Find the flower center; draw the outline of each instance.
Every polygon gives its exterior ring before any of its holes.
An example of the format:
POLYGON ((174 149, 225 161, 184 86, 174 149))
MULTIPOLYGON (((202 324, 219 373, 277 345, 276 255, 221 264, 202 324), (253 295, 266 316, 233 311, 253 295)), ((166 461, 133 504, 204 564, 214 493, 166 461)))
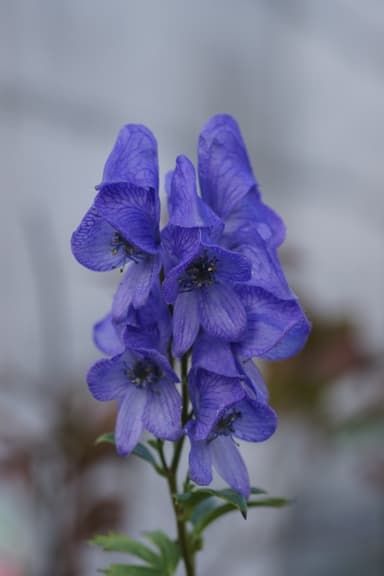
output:
POLYGON ((146 359, 141 360, 137 360, 133 367, 129 368, 126 372, 126 374, 130 382, 135 386, 139 388, 156 385, 160 379, 163 375, 163 374, 159 367, 151 361, 146 359))
POLYGON ((241 412, 232 407, 225 410, 213 429, 209 436, 208 440, 213 440, 219 436, 223 435, 226 436, 232 436, 235 431, 233 426, 236 420, 241 417, 241 412))
POLYGON ((180 292, 186 292, 191 291, 196 288, 205 288, 213 284, 215 278, 215 274, 217 270, 217 257, 213 257, 208 255, 207 251, 204 251, 201 255, 188 266, 178 281, 180 292))
POLYGON ((145 258, 145 254, 138 248, 132 244, 125 240, 119 232, 115 231, 112 237, 111 242, 111 252, 113 256, 117 256, 122 250, 124 256, 129 259, 137 263, 145 258))

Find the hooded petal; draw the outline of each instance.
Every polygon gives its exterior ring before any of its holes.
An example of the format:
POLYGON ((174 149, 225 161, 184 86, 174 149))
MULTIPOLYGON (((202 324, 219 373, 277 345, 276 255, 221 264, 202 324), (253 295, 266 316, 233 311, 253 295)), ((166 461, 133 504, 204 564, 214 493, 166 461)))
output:
POLYGON ((126 353, 120 355, 116 356, 111 359, 102 359, 95 363, 89 370, 87 376, 87 380, 88 386, 92 394, 97 400, 106 401, 120 398, 124 396, 130 383, 126 376, 126 366, 134 361, 132 354, 126 353))
POLYGON ((224 284, 215 284, 198 291, 200 318, 201 323, 207 333, 220 339, 227 341, 235 341, 239 339, 244 332, 246 327, 246 314, 244 306, 232 287, 224 284))
POLYGON ((236 410, 241 414, 233 423, 234 434, 237 438, 251 442, 258 442, 266 440, 275 432, 277 425, 277 418, 276 414, 271 407, 267 404, 250 399, 245 399, 236 404, 236 410))
POLYGON ((169 224, 161 231, 161 236, 164 266, 166 273, 180 264, 183 266, 190 261, 199 253, 201 246, 201 230, 198 228, 184 228, 169 224))
POLYGON ((144 427, 151 432, 155 437, 170 440, 177 440, 180 436, 182 432, 181 427, 181 417, 182 403, 180 395, 176 389, 175 385, 164 378, 159 384, 148 388, 148 400, 143 417, 144 427))
POLYGON ((159 238, 158 222, 156 218, 156 193, 154 189, 148 189, 138 188, 132 184, 128 183, 116 183, 103 185, 95 200, 95 205, 98 213, 114 227, 119 231, 123 238, 138 247, 145 252, 153 254, 159 250, 159 238))
POLYGON ((193 345, 199 330, 200 324, 198 302, 198 295, 193 291, 179 294, 176 300, 173 311, 173 352, 175 356, 180 357, 193 345))
POLYGON ((203 441, 191 441, 191 449, 189 455, 189 471, 190 477, 196 484, 205 486, 210 484, 212 480, 212 466, 210 450, 207 442, 203 441))
POLYGON ((120 405, 117 418, 115 432, 115 439, 117 451, 121 455, 128 455, 134 448, 139 440, 144 428, 143 421, 143 415, 147 399, 146 390, 130 385, 127 389, 125 396, 120 405))
POLYGON ((202 228, 206 227, 223 229, 224 224, 212 210, 203 201, 197 194, 195 171, 194 166, 186 156, 181 155, 176 158, 176 167, 172 174, 168 199, 168 204, 169 220, 172 225, 189 228, 193 227, 202 228))
POLYGON ((224 220, 251 189, 257 189, 257 184, 252 172, 246 149, 238 126, 235 120, 229 115, 217 115, 210 119, 201 132, 199 140, 198 151, 199 180, 203 198, 216 213, 224 220))
POLYGON ((104 353, 110 356, 114 356, 120 354, 124 351, 124 346, 118 330, 112 320, 112 314, 109 313, 93 326, 93 339, 96 346, 104 353))
POLYGON ((251 265, 247 258, 234 252, 216 246, 202 245, 206 248, 209 258, 216 261, 216 267, 215 278, 218 282, 234 284, 234 283, 247 281, 251 279, 251 265))
POLYGON ((261 201, 258 192, 253 188, 240 202, 230 214, 227 218, 225 224, 225 236, 235 236, 240 229, 244 231, 255 229, 262 239, 268 244, 275 248, 282 244, 285 238, 286 230, 284 223, 280 217, 268 206, 261 201))
POLYGON ((238 449, 230 436, 219 436, 210 442, 209 446, 212 458, 213 465, 218 473, 229 485, 232 489, 241 494, 247 499, 250 493, 250 483, 247 469, 238 449))
POLYGON ((121 250, 116 250, 113 243, 117 230, 113 227, 101 216, 93 205, 84 216, 79 226, 74 232, 71 239, 71 246, 73 254, 80 264, 92 270, 99 271, 108 271, 123 266, 127 260, 126 254, 121 250))
POLYGON ((158 168, 157 143, 151 131, 144 126, 136 124, 127 124, 120 131, 113 149, 108 158, 105 165, 103 175, 103 183, 108 182, 130 182, 140 187, 158 189, 158 168))
POLYGON ((241 358, 257 357, 274 360, 288 358, 301 350, 307 340, 310 330, 310 325, 297 299, 285 300, 279 299, 264 290, 251 286, 238 286, 238 292, 246 308, 248 316, 247 329, 241 341, 236 346, 236 351, 241 358))

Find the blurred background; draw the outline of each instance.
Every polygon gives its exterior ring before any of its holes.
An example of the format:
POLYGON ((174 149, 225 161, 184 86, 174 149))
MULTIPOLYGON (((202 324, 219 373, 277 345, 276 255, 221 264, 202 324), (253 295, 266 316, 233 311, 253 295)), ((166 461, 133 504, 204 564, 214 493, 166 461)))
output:
POLYGON ((206 547, 198 562, 200 575, 289 576, 378 576, 384 574, 384 307, 384 191, 384 4, 378 0, 362 2, 343 0, 211 0, 164 0, 160 2, 132 0, 0 0, 0 74, 1 260, 0 305, 2 330, 0 356, 0 576, 88 576, 117 559, 87 544, 89 536, 116 528, 137 537, 145 529, 174 529, 166 490, 142 461, 118 459, 110 447, 94 447, 95 436, 113 429, 114 407, 98 404, 89 394, 84 380, 87 367, 100 356, 91 341, 91 327, 108 309, 120 273, 98 275, 80 267, 69 252, 70 236, 90 204, 105 161, 120 127, 126 122, 145 123, 158 137, 162 175, 173 166, 176 155, 183 152, 195 160, 198 133, 210 115, 224 111, 237 117, 265 200, 284 217, 289 232, 281 253, 289 279, 314 325, 308 347, 295 359, 263 367, 280 420, 279 432, 265 445, 243 446, 253 484, 296 502, 285 510, 252 510, 246 522, 236 513, 207 532, 206 547))

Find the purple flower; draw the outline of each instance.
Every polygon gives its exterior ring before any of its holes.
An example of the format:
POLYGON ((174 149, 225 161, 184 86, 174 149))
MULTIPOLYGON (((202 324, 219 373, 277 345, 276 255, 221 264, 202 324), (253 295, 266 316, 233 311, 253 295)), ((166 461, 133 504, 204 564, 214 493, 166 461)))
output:
POLYGON ((97 400, 105 401, 118 400, 118 414, 115 433, 116 446, 120 455, 128 455, 137 444, 144 428, 160 439, 177 440, 181 434, 181 398, 175 386, 178 379, 165 356, 154 350, 128 350, 110 359, 102 359, 95 363, 90 369, 87 376, 87 380, 90 391, 97 400))
POLYGON ((188 422, 186 428, 191 444, 189 459, 190 476, 193 481, 200 485, 209 485, 212 480, 212 466, 216 469, 217 473, 236 491, 248 498, 250 491, 250 484, 247 469, 236 444, 234 438, 251 442, 259 442, 267 439, 274 433, 277 423, 276 413, 265 403, 248 396, 239 379, 222 376, 199 369, 191 371, 190 380, 191 395, 194 405, 195 419, 188 422))
MULTIPOLYGON (((185 232, 191 236, 191 241, 185 252, 187 256, 178 264, 168 271, 163 284, 164 298, 170 304, 174 304, 173 313, 173 350, 176 356, 182 355, 192 346, 201 324, 207 333, 218 338, 230 341, 238 340, 246 328, 246 315, 244 307, 234 288, 235 283, 247 281, 250 277, 250 267, 246 258, 217 246, 202 242, 197 242, 193 232, 185 232)), ((179 239, 180 235, 173 227, 168 227, 167 232, 167 245, 176 244, 179 239)))
POLYGON ((136 308, 143 305, 160 270, 160 241, 159 228, 160 206, 158 194, 158 175, 157 144, 151 132, 142 125, 126 125, 121 129, 114 147, 105 165, 102 183, 97 186, 98 193, 93 204, 72 236, 72 251, 79 262, 91 270, 104 271, 131 264, 120 285, 114 302, 115 314, 123 314, 123 310, 131 301, 136 308))

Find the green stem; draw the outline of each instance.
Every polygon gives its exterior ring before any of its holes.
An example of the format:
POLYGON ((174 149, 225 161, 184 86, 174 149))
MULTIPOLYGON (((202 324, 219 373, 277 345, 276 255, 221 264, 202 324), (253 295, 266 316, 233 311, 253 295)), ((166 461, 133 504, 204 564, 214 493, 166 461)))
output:
MULTIPOLYGON (((157 445, 159 456, 166 476, 172 504, 175 516, 178 539, 182 556, 185 566, 186 576, 195 576, 194 555, 194 550, 192 549, 188 540, 188 534, 182 508, 174 496, 178 493, 177 473, 184 442, 184 434, 175 444, 173 457, 170 465, 167 464, 163 448, 163 443, 159 440, 157 445)), ((183 427, 188 418, 188 410, 189 400, 187 380, 188 368, 188 353, 182 357, 181 364, 182 400, 182 421, 183 427)))

